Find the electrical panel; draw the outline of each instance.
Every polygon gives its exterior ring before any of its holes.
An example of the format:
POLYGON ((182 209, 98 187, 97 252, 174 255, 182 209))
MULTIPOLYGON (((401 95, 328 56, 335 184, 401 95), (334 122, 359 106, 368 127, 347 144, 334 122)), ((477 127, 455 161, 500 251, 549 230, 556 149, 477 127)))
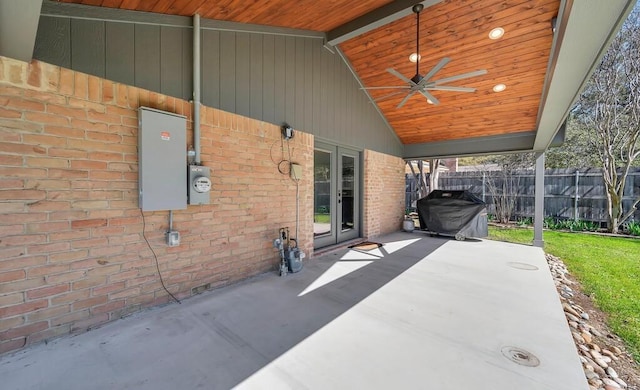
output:
POLYGON ((191 205, 206 204, 210 204, 210 193, 212 185, 210 178, 210 169, 207 167, 196 165, 188 165, 188 203, 191 205))
POLYGON ((184 186, 188 176, 185 167, 187 155, 186 136, 186 118, 180 115, 140 106, 139 113, 138 152, 139 162, 139 207, 144 211, 167 210, 179 210, 187 208, 187 190, 184 186))

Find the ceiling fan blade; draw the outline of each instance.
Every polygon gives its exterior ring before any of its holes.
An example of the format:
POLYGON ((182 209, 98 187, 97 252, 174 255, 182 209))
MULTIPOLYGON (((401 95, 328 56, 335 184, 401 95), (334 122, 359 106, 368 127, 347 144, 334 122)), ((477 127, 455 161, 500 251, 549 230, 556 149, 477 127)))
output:
POLYGON ((394 69, 390 68, 387 69, 387 73, 388 72, 406 82, 411 85, 416 85, 412 80, 406 77, 394 69))
POLYGON ((427 82, 436 73, 446 65, 450 62, 450 58, 446 57, 445 57, 440 60, 440 62, 429 71, 420 82, 420 84, 423 84, 427 82))
POLYGON ((395 92, 382 96, 378 98, 374 99, 375 102, 386 99, 393 96, 400 94, 404 94, 406 92, 402 91, 398 91, 400 92, 395 92))
POLYGON ((408 93, 406 97, 400 102, 396 108, 401 108, 406 102, 412 96, 417 92, 415 91, 410 91, 412 92, 408 93))
POLYGON ((363 87, 359 89, 366 90, 370 90, 389 89, 408 89, 411 87, 404 85, 406 86, 386 86, 368 87, 363 87))
POLYGON ((463 92, 474 92, 477 90, 474 88, 465 87, 447 86, 440 86, 436 85, 434 86, 424 88, 427 90, 437 90, 444 91, 463 92))
POLYGON ((431 93, 428 92, 423 90, 419 92, 435 105, 437 105, 440 103, 438 99, 434 97, 431 93))
POLYGON ((478 76, 486 74, 487 72, 486 70, 482 69, 483 70, 478 70, 449 77, 437 80, 431 81, 436 85, 459 80, 478 76))

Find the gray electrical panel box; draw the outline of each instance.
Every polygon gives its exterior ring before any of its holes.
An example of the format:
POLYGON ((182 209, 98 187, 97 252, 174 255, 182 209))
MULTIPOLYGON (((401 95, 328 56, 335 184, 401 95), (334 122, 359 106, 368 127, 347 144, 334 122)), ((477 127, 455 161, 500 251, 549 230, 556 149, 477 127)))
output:
POLYGON ((188 201, 189 205, 210 204, 210 193, 212 184, 210 178, 210 169, 207 167, 196 165, 189 165, 188 170, 188 201))
POLYGON ((139 205, 142 211, 169 210, 187 209, 187 190, 185 186, 188 174, 185 170, 186 160, 186 117, 145 107, 140 107, 139 113, 138 153, 139 163, 139 205))

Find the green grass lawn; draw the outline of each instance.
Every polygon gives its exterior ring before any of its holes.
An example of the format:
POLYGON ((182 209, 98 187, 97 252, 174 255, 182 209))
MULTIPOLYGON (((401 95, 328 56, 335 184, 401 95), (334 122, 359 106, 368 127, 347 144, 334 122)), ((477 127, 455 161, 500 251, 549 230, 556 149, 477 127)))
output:
POLYGON ((314 214, 314 222, 317 223, 330 223, 331 221, 330 222, 331 215, 329 214, 314 214))
MULTIPOLYGON (((575 277, 579 280, 585 292, 591 296, 598 307, 608 314, 609 318, 608 322, 613 331, 625 340, 636 360, 640 363, 640 240, 632 239, 553 231, 544 231, 545 252, 561 258, 575 277)), ((491 226, 489 230, 489 239, 527 244, 531 244, 533 237, 533 229, 500 228, 491 226)))

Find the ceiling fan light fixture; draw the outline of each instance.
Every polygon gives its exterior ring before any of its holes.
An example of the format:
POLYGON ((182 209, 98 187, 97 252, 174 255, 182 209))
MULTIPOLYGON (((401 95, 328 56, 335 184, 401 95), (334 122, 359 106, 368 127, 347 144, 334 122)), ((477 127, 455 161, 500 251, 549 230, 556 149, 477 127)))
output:
POLYGON ((493 91, 496 92, 501 92, 505 90, 506 89, 506 85, 501 83, 499 84, 498 84, 493 87, 493 91))
POLYGON ((386 86, 364 87, 360 89, 369 90, 396 90, 372 100, 374 103, 400 94, 405 95, 395 109, 401 109, 411 97, 418 94, 426 98, 428 104, 437 105, 441 102, 430 92, 432 91, 476 92, 475 88, 446 85, 447 83, 460 80, 483 75, 488 72, 484 69, 478 70, 433 80, 434 75, 450 62, 450 58, 444 57, 428 72, 424 76, 420 72, 420 13, 423 9, 424 5, 419 3, 413 6, 412 10, 416 15, 416 51, 409 56, 411 62, 415 62, 415 75, 410 78, 392 68, 387 68, 386 71, 392 75, 403 81, 406 85, 396 86, 386 86))
POLYGON ((492 29, 489 34, 489 38, 493 40, 496 40, 502 37, 503 36, 505 31, 504 30, 502 27, 495 27, 497 28, 492 29))

